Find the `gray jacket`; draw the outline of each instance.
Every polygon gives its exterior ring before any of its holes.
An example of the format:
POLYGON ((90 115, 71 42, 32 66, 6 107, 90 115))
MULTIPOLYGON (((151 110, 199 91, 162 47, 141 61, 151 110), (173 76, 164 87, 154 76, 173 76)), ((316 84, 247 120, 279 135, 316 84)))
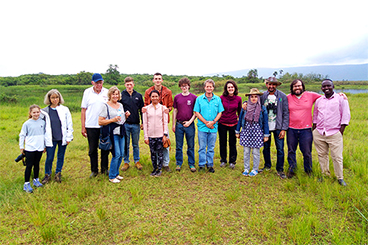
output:
MULTIPOLYGON (((276 90, 274 95, 276 96, 277 104, 276 123, 276 130, 287 130, 289 125, 289 118, 288 101, 287 96, 282 92, 278 90, 276 90)), ((260 97, 261 101, 262 106, 270 93, 267 91, 263 93, 264 94, 260 97)))

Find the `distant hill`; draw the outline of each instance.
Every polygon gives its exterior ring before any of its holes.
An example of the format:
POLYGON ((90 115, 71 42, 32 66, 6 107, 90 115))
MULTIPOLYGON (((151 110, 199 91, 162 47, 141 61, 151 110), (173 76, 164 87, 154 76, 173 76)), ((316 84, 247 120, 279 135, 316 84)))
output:
POLYGON ((368 81, 368 62, 367 64, 351 65, 337 65, 315 66, 293 67, 267 68, 253 68, 235 71, 223 72, 219 73, 207 74, 210 75, 217 75, 215 74, 224 75, 222 74, 238 77, 246 76, 250 69, 258 69, 258 77, 267 77, 272 76, 275 70, 278 72, 283 69, 283 73, 287 73, 287 72, 291 74, 296 73, 303 73, 303 76, 307 74, 312 73, 320 74, 324 76, 328 75, 328 78, 338 81, 346 80, 351 81, 368 81))

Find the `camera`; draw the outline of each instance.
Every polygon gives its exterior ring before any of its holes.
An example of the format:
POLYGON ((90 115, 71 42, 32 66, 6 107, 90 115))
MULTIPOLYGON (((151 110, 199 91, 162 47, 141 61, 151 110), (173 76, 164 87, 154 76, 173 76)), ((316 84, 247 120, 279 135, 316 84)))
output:
POLYGON ((20 154, 15 160, 15 162, 18 162, 22 160, 24 166, 26 166, 25 159, 25 155, 24 154, 20 154))

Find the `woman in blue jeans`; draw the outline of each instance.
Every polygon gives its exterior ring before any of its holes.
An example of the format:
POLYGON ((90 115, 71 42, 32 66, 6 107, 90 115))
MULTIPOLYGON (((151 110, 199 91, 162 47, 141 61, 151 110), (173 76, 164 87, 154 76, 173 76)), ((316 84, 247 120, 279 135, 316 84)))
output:
POLYGON ((118 183, 124 178, 119 175, 119 170, 125 151, 125 133, 126 135, 124 124, 127 116, 129 118, 130 112, 128 111, 124 113, 124 108, 122 104, 118 102, 121 98, 121 94, 119 89, 115 85, 108 90, 108 102, 103 106, 102 106, 98 121, 100 126, 108 126, 110 134, 110 137, 112 137, 113 146, 112 153, 113 157, 111 161, 109 175, 109 181, 113 183, 118 183))
POLYGON ((46 121, 46 127, 51 128, 53 147, 46 147, 46 151, 47 155, 45 165, 45 175, 42 180, 42 184, 46 184, 51 180, 52 168, 53 161, 57 145, 58 149, 57 156, 57 161, 55 175, 55 181, 61 184, 61 173, 64 162, 64 158, 67 145, 73 140, 73 126, 71 114, 68 108, 62 105, 64 102, 63 98, 59 91, 55 89, 51 89, 45 96, 44 100, 44 104, 49 105, 41 110, 46 113, 41 117, 46 121))

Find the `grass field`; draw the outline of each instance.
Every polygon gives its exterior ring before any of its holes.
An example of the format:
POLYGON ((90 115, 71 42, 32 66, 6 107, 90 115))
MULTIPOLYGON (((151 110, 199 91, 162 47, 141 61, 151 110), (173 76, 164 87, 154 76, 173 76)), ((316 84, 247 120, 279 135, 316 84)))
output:
MULTIPOLYGON (((149 175, 152 169, 148 146, 144 144, 142 131, 140 140, 141 162, 145 168, 141 171, 132 168, 120 174, 125 177, 121 184, 110 184, 106 175, 89 180, 90 169, 87 140, 81 136, 80 113, 80 104, 84 87, 78 86, 57 86, 66 101, 65 105, 71 109, 74 125, 74 141, 68 146, 63 171, 63 183, 52 182, 41 189, 36 189, 32 195, 22 191, 24 180, 24 168, 21 163, 15 163, 14 159, 19 155, 18 137, 22 124, 27 118, 28 105, 35 103, 42 105, 44 95, 52 87, 27 86, 0 88, 9 98, 16 96, 16 102, 1 102, 0 110, 0 244, 190 244, 368 244, 368 238, 368 137, 367 112, 368 94, 348 95, 352 119, 344 134, 344 178, 348 185, 344 188, 339 186, 333 174, 323 182, 318 182, 320 170, 316 154, 313 150, 313 165, 314 175, 310 178, 299 168, 296 179, 284 180, 279 179, 275 170, 276 151, 272 152, 273 166, 270 172, 263 173, 251 178, 242 176, 243 164, 242 148, 238 146, 238 160, 235 170, 220 168, 218 146, 215 150, 215 174, 192 172, 185 166, 181 172, 163 173, 161 178, 151 178, 149 175)), ((170 168, 175 169, 175 144, 174 135, 171 130, 170 135, 173 145, 170 155, 170 168)), ((44 175, 45 153, 41 159, 40 176, 44 175)), ((298 166, 302 166, 302 153, 298 152, 298 166)), ((285 170, 289 166, 285 160, 285 170)), ((240 90, 242 94, 249 91, 240 90)), ((184 155, 184 167, 186 162, 184 155)))

